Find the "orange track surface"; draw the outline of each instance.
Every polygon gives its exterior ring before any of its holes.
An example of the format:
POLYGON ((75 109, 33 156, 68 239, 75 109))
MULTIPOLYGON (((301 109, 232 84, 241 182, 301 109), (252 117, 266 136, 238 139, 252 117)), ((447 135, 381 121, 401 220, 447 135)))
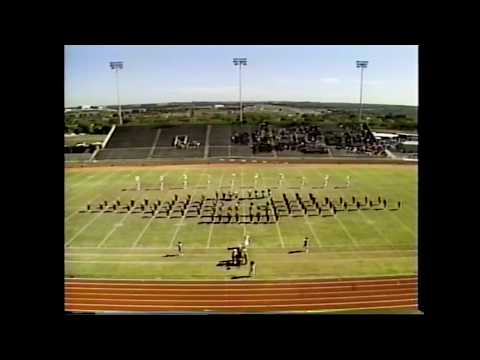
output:
POLYGON ((410 277, 332 280, 220 282, 179 282, 78 280, 68 279, 65 283, 65 310, 71 312, 200 312, 206 311, 219 312, 271 312, 339 310, 352 309, 417 309, 417 276, 410 277))

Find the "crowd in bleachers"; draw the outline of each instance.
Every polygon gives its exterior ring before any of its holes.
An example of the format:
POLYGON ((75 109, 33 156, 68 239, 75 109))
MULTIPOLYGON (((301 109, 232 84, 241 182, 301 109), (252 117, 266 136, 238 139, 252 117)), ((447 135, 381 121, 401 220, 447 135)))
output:
MULTIPOLYGON (((260 123, 255 127, 247 125, 243 126, 212 125, 211 130, 207 132, 207 125, 191 125, 169 126, 160 128, 149 126, 132 126, 118 127, 105 148, 99 152, 96 159, 100 160, 125 158, 126 159, 177 157, 204 157, 205 146, 209 145, 208 157, 275 156, 295 157, 328 156, 361 156, 386 156, 385 149, 393 145, 389 143, 383 143, 375 138, 366 125, 362 124, 347 124, 343 125, 329 124, 314 125, 308 124, 298 124, 280 127, 265 123, 260 123), (209 139, 208 144, 206 136, 209 132, 209 139)), ((73 152, 83 152, 79 148, 73 152)))

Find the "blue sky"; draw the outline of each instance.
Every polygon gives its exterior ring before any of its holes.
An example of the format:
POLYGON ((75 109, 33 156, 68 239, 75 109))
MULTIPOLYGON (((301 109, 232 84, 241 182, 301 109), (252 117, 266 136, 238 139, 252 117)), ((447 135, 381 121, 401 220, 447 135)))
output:
POLYGON ((124 61, 124 69, 119 72, 121 104, 160 103, 178 101, 238 101, 238 68, 232 64, 232 57, 248 57, 248 65, 242 68, 242 98, 246 101, 281 101, 359 102, 360 70, 355 67, 355 60, 369 60, 369 65, 364 74, 364 103, 380 104, 418 105, 418 46, 360 46, 299 46, 216 46, 212 45, 178 46, 75 46, 65 46, 65 106, 116 104, 115 76, 109 65, 109 61, 124 61))

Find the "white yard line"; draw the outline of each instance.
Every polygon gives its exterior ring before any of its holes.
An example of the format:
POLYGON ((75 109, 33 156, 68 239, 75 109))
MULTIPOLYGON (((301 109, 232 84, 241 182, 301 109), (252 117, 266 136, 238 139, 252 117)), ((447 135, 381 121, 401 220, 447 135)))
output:
MULTIPOLYGON (((322 246, 320 241, 310 222, 307 218, 309 216, 305 215, 303 217, 311 232, 318 245, 319 248, 323 247, 322 246)), ((287 186, 288 191, 293 195, 294 195, 294 192, 288 188, 290 187, 288 186, 287 186)), ((297 172, 300 173, 300 172, 297 168, 297 172)), ((302 171, 302 176, 304 175, 302 171)))
MULTIPOLYGON (((418 235, 419 234, 415 234, 410 227, 405 224, 396 214, 392 214, 389 210, 388 212, 393 218, 397 220, 398 223, 404 227, 404 229, 408 231, 413 237, 417 237, 418 235)), ((366 187, 373 189, 372 187, 367 185, 366 187)), ((350 173, 355 174, 356 177, 358 175, 350 171, 350 173)), ((367 183, 369 182, 366 182, 363 184, 367 183)))
MULTIPOLYGON (((164 252, 152 253, 101 253, 97 252, 93 253, 81 252, 74 252, 70 253, 64 253, 65 257, 127 257, 131 256, 138 257, 164 257, 164 252)), ((341 252, 335 252, 336 254, 353 253, 361 253, 365 254, 374 253, 385 253, 385 257, 391 254, 400 253, 417 253, 417 250, 392 250, 388 249, 386 250, 357 250, 353 251, 349 250, 339 251, 341 252)), ((191 253, 192 257, 209 257, 216 256, 211 253, 201 253, 197 254, 191 253)), ((154 250, 168 250, 165 248, 143 248, 141 249, 154 250)), ((268 257, 272 253, 257 253, 257 256, 267 255, 268 257)), ((86 248, 80 247, 80 249, 97 249, 96 247, 92 247, 86 248)), ((119 249, 117 248, 107 247, 102 249, 119 249)), ((214 249, 224 249, 223 247, 211 248, 214 249)), ((321 255, 327 255, 327 253, 322 252, 321 255)), ((191 248, 194 249, 204 249, 203 247, 201 248, 191 248)), ((131 248, 120 248, 126 250, 131 248)), ((69 251, 73 248, 68 248, 69 251)), ((311 253, 314 254, 321 254, 319 253, 311 253)), ((73 249, 79 249, 78 247, 73 249)))
MULTIPOLYGON (((98 245, 97 243, 97 248, 103 247, 102 246, 113 233, 114 232, 115 232, 117 228, 119 227, 114 225, 107 235, 102 239, 98 245)), ((120 221, 121 224, 124 224, 123 223, 128 216, 129 215, 130 215, 133 210, 133 208, 131 208, 122 218, 120 221)))
POLYGON ((356 248, 359 248, 359 244, 358 243, 355 239, 350 233, 345 226, 341 220, 335 216, 336 220, 337 220, 344 231, 348 236, 353 243, 356 248))
MULTIPOLYGON (((112 172, 113 173, 108 174, 103 178, 92 182, 92 185, 98 185, 102 184, 106 182, 108 178, 109 178, 116 174, 112 172)), ((84 193, 82 192, 77 192, 76 194, 70 197, 69 198, 70 201, 74 201, 75 199, 84 195, 84 193)), ((68 193, 72 193, 74 191, 67 189, 65 186, 65 196, 66 198, 68 193)), ((88 192, 93 191, 95 191, 95 188, 91 187, 93 188, 86 191, 88 192)))
MULTIPOLYGON (((366 224, 370 225, 384 241, 389 243, 392 248, 394 248, 394 245, 391 240, 383 235, 380 231, 376 225, 375 227, 374 221, 370 218, 365 215, 362 210, 358 210, 360 214, 364 219, 366 224)), ((340 194, 347 202, 347 196, 341 191, 340 190, 340 194)), ((318 174, 320 178, 322 174, 317 170, 317 174, 318 174)), ((348 172, 352 175, 353 175, 353 172, 348 172)), ((334 177, 339 177, 334 175, 334 177)))
MULTIPOLYGON (((207 241, 207 248, 210 248, 211 238, 214 226, 213 221, 210 225, 209 233, 207 241)), ((218 187, 220 190, 222 186, 225 173, 226 170, 224 169, 222 169, 222 173, 218 187)))
POLYGON ((87 181, 91 181, 94 178, 98 176, 102 177, 103 176, 107 174, 109 174, 105 172, 97 172, 92 175, 86 176, 84 177, 80 180, 70 184, 70 189, 72 189, 82 184, 87 181))
POLYGON ((279 239, 280 239, 282 249, 283 248, 285 248, 285 246, 282 234, 281 233, 281 232, 278 222, 276 222, 276 227, 279 239))
POLYGON ((132 248, 138 247, 137 246, 138 244, 144 234, 155 218, 156 212, 155 212, 153 216, 149 220, 145 226, 135 240, 131 247, 132 248))
MULTIPOLYGON (((67 221, 75 215, 75 214, 79 214, 79 211, 82 210, 83 207, 79 208, 78 208, 75 210, 65 218, 65 222, 67 221)), ((87 204, 92 202, 101 196, 103 195, 101 194, 97 194, 95 197, 87 201, 87 204)), ((109 175, 98 184, 100 184, 104 183, 107 179, 116 174, 112 172, 110 175, 109 175)), ((132 171, 127 174, 121 177, 122 181, 125 177, 131 176, 130 175, 134 172, 132 171)), ((114 182, 116 183, 120 180, 118 179, 114 182)), ((70 198, 69 201, 72 201, 72 198, 70 198)), ((80 194, 76 195, 79 196, 80 196, 80 194)))
POLYGON ((211 238, 213 230, 213 224, 211 224, 210 227, 208 236, 207 245, 207 246, 205 247, 210 248, 211 238))
POLYGON ((177 236, 179 231, 180 231, 181 226, 185 220, 187 213, 191 206, 191 202, 193 201, 194 197, 198 190, 198 187, 207 171, 207 167, 204 167, 195 186, 195 190, 193 192, 191 196, 191 201, 187 208, 185 210, 184 214, 180 220, 173 226, 177 227, 173 236, 172 237, 168 248, 171 249, 177 236))
MULTIPOLYGON (((96 216, 79 230, 66 244, 65 242, 65 247, 68 245, 78 236, 89 226, 104 213, 102 212, 101 212, 96 216)), ((131 175, 134 172, 132 171, 126 175, 127 177, 131 175)), ((122 178, 123 180, 123 177, 122 178)))
POLYGON ((90 225, 103 214, 101 212, 94 217, 77 232, 69 241, 65 243, 65 247, 66 247, 72 242, 90 225))
MULTIPOLYGON (((283 248, 285 248, 285 245, 283 235, 282 235, 280 227, 278 221, 275 221, 275 223, 279 240, 280 240, 281 246, 283 248)), ((265 188, 266 188, 265 184, 265 180, 264 179, 263 174, 260 174, 262 183, 262 187, 265 188)))
MULTIPOLYGON (((357 249, 359 246, 358 242, 356 240, 350 233, 341 220, 336 216, 334 216, 335 219, 339 224, 342 228, 343 230, 352 242, 357 249)), ((298 170, 296 171, 300 173, 300 170, 296 169, 298 170)), ((302 174, 304 173, 302 172, 301 172, 302 174)))
MULTIPOLYGON (((372 221, 370 222, 366 221, 367 224, 374 228, 378 235, 379 234, 382 239, 387 241, 393 249, 395 247, 392 241, 387 237, 385 237, 375 224, 375 222, 369 217, 368 216, 368 220, 372 221)), ((367 216, 364 214, 362 210, 359 210, 361 216, 366 220, 367 220, 367 216)), ((356 175, 355 174, 347 169, 346 168, 347 171, 352 177, 356 175)), ((347 199, 342 191, 340 193, 345 199, 347 199)))
MULTIPOLYGON (((132 245, 131 248, 133 248, 137 247, 138 244, 144 234, 155 218, 156 212, 155 212, 151 219, 150 218, 148 222, 146 225, 142 230, 132 245)), ((166 176, 166 175, 171 172, 169 171, 166 172, 161 175, 162 176, 166 176)))
MULTIPOLYGON (((384 252, 401 251, 399 252, 408 251, 419 251, 416 249, 398 249, 392 250, 391 248, 383 249, 370 249, 371 247, 385 245, 384 243, 372 243, 364 246, 360 245, 356 250, 349 250, 345 249, 345 245, 325 245, 322 250, 327 250, 334 249, 338 252, 352 252, 356 253, 360 251, 369 252, 384 252)), ((106 248, 102 248, 102 250, 164 250, 164 251, 170 249, 167 247, 143 247, 139 248, 123 247, 110 247, 106 248)), ((81 246, 74 246, 68 248, 69 251, 74 250, 78 250, 99 249, 95 247, 81 246)), ((262 247, 260 246, 256 249, 267 250, 278 250, 278 247, 262 247)), ((205 250, 205 247, 192 247, 191 249, 201 250, 205 250)), ((224 247, 210 247, 210 249, 224 249, 224 247)), ((298 247, 290 247, 288 249, 295 249, 298 247)), ((75 254, 81 254, 80 252, 75 254)))
MULTIPOLYGON (((241 167, 240 182, 240 189, 239 193, 241 197, 242 195, 242 190, 244 183, 244 167, 241 167)), ((247 233, 247 227, 245 223, 242 224, 243 228, 243 235, 244 237, 247 233)))

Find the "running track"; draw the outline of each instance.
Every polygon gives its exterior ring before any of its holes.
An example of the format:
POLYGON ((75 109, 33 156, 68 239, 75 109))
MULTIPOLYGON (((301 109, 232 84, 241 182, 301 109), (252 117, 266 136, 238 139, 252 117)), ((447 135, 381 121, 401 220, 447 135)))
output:
POLYGON ((357 309, 417 309, 417 276, 406 277, 335 280, 269 281, 227 282, 178 282, 81 280, 65 279, 65 310, 71 312, 199 312, 207 311, 220 312, 266 312, 319 311, 357 309))

